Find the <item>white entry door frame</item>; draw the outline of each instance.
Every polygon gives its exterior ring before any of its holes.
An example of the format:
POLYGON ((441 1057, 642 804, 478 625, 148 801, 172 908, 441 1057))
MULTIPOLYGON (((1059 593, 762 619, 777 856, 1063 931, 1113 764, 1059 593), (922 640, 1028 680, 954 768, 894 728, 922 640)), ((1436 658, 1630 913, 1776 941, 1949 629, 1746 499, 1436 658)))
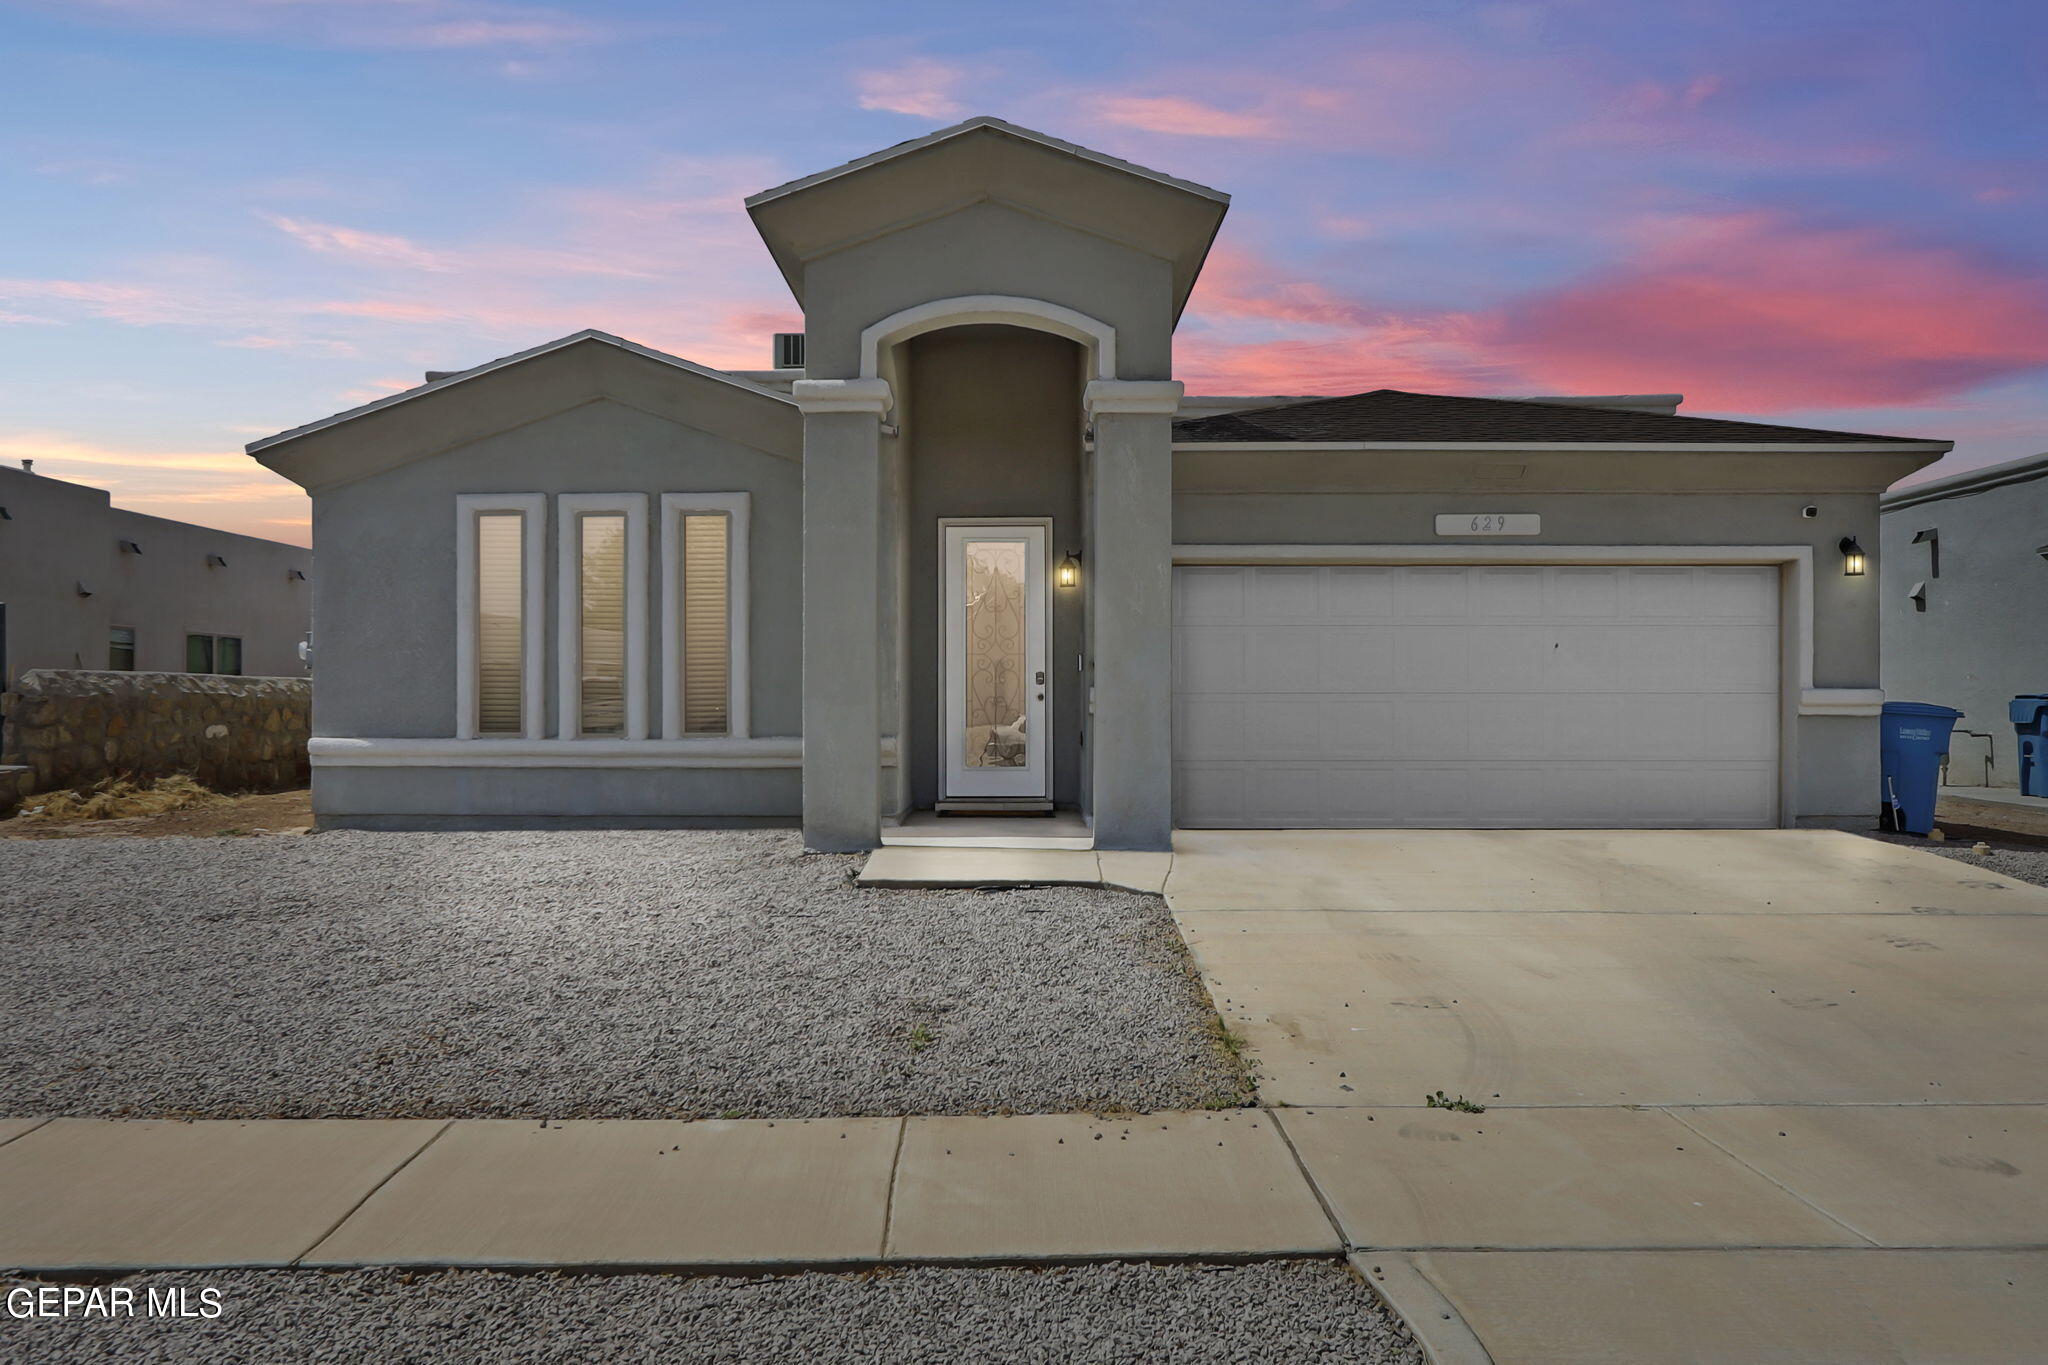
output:
POLYGON ((962 518, 941 520, 942 610, 941 798, 1045 800, 1051 792, 1048 694, 1048 550, 1051 518, 962 518))

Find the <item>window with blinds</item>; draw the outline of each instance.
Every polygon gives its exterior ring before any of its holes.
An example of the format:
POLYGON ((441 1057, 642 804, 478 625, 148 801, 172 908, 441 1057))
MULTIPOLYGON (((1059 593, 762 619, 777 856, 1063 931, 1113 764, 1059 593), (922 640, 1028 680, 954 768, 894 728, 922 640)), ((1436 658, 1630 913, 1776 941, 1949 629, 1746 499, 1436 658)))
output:
POLYGON ((486 735, 518 735, 524 730, 524 602, 525 598, 524 513, 492 512, 476 516, 476 590, 477 732, 486 735))
POLYGON ((580 630, 580 704, 578 730, 589 735, 624 735, 626 719, 627 590, 626 577, 627 516, 613 513, 586 513, 577 518, 580 630))
POLYGON ((730 517, 724 513, 685 513, 681 518, 683 551, 680 593, 683 639, 683 732, 692 735, 721 735, 730 731, 730 517))

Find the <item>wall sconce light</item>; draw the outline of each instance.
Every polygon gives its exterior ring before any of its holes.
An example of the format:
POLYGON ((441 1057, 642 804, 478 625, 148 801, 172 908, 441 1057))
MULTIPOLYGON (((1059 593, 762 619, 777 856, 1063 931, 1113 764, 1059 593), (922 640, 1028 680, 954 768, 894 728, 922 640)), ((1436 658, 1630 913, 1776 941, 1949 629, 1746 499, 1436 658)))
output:
POLYGON ((1056 576, 1057 587, 1071 588, 1079 585, 1080 575, 1080 562, 1077 553, 1070 551, 1059 565, 1056 576))
POLYGON ((1846 535, 1839 541, 1839 548, 1844 558, 1844 572, 1846 576, 1863 576, 1866 571, 1866 556, 1855 537, 1846 535))

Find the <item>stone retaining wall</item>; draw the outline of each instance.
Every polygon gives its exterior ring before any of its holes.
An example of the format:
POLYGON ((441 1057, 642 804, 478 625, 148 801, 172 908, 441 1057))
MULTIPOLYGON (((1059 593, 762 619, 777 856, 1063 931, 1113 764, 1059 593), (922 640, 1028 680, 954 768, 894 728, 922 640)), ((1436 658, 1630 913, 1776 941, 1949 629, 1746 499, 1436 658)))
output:
POLYGON ((3 695, 5 747, 0 762, 30 768, 35 791, 87 787, 108 776, 127 775, 143 781, 184 772, 220 791, 274 790, 308 785, 311 684, 309 679, 111 671, 29 670, 19 676, 15 690, 3 695))

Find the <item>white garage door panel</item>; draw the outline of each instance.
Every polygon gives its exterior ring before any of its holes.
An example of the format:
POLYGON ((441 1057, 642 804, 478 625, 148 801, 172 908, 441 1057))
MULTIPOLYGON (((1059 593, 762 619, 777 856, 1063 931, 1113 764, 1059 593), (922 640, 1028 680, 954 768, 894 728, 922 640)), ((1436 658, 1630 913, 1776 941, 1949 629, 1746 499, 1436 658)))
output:
POLYGON ((1776 823, 1779 733, 1778 570, 1767 566, 1188 567, 1176 571, 1175 779, 1177 820, 1187 827, 1541 826, 1756 826, 1776 823))

